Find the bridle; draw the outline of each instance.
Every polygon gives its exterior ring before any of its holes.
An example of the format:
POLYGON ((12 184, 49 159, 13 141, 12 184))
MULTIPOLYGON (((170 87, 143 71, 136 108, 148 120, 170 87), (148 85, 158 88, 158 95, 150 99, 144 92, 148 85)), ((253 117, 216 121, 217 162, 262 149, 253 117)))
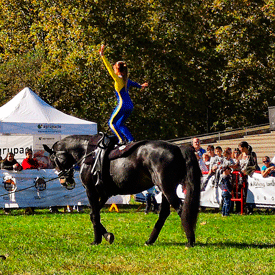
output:
POLYGON ((60 156, 57 155, 62 154, 67 152, 65 151, 58 151, 58 153, 54 151, 53 152, 50 157, 55 166, 61 171, 58 171, 58 177, 60 184, 66 188, 66 189, 71 190, 75 188, 74 173, 74 169, 77 164, 77 163, 72 165, 69 169, 63 169, 63 168, 59 160, 60 156))
MULTIPOLYGON (((92 169, 91 172, 93 174, 97 163, 100 156, 101 151, 99 151, 95 158, 95 153, 93 149, 90 153, 86 154, 81 158, 74 164, 69 168, 67 169, 63 169, 61 164, 59 160, 60 156, 57 155, 68 153, 65 151, 60 151, 56 152, 53 150, 50 158, 54 163, 56 168, 57 166, 60 171, 58 173, 58 177, 61 184, 61 185, 65 187, 66 189, 71 190, 75 188, 74 174, 74 170, 76 166, 77 166, 84 160, 88 157, 92 155, 94 155, 95 161, 92 169)), ((97 147, 101 149, 106 149, 108 145, 104 142, 105 135, 104 133, 100 133, 102 136, 97 143, 97 147)))

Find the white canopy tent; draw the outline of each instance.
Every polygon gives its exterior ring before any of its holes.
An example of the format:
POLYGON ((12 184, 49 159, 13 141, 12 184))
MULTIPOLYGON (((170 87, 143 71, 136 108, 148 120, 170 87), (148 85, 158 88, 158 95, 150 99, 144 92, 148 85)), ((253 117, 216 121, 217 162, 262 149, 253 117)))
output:
POLYGON ((97 123, 88 121, 71 116, 59 111, 45 102, 29 88, 25 88, 8 102, 0 108, 0 154, 3 159, 8 152, 13 152, 18 161, 22 161, 25 157, 25 150, 27 147, 33 149, 37 153, 36 157, 45 158, 42 144, 46 144, 50 146, 55 142, 65 136, 77 134, 82 135, 91 135, 97 133, 97 123))
POLYGON ((50 134, 70 135, 77 134, 97 134, 97 123, 88 121, 71 116, 59 111, 45 102, 29 88, 25 88, 7 103, 0 108, 0 134, 39 134, 43 133, 50 134))

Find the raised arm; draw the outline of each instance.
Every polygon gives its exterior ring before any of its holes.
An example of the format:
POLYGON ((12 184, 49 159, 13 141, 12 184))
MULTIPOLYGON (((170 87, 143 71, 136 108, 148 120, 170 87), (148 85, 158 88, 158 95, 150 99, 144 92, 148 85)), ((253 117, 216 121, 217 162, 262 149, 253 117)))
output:
POLYGON ((270 172, 273 170, 275 170, 275 167, 273 166, 271 166, 267 168, 266 169, 261 171, 262 176, 265 177, 269 176, 270 172))
POLYGON ((101 47, 99 53, 103 61, 105 66, 107 69, 109 73, 116 82, 119 78, 115 73, 112 66, 109 62, 105 57, 104 55, 104 51, 105 45, 101 45, 101 47))

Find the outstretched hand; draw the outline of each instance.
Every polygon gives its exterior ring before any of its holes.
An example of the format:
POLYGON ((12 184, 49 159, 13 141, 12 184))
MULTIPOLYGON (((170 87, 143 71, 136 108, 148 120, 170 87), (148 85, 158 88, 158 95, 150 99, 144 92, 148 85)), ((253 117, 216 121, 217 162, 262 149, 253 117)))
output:
POLYGON ((141 86, 142 90, 143 89, 146 87, 148 87, 148 83, 143 83, 141 86))
POLYGON ((101 47, 99 51, 100 55, 103 56, 103 52, 105 47, 105 45, 101 45, 101 47))

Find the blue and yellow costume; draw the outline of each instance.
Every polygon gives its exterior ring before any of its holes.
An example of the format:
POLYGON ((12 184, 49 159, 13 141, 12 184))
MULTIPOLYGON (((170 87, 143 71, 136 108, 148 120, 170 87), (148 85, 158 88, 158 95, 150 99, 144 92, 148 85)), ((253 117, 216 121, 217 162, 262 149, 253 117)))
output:
POLYGON ((124 141, 124 135, 129 143, 134 140, 134 139, 127 127, 124 124, 126 120, 130 115, 133 109, 133 103, 129 95, 129 87, 133 86, 134 87, 141 88, 141 85, 128 79, 126 85, 122 77, 116 75, 111 65, 105 57, 104 55, 101 56, 106 67, 115 82, 115 91, 118 103, 112 114, 108 123, 111 129, 115 134, 118 138, 120 143, 124 141))

